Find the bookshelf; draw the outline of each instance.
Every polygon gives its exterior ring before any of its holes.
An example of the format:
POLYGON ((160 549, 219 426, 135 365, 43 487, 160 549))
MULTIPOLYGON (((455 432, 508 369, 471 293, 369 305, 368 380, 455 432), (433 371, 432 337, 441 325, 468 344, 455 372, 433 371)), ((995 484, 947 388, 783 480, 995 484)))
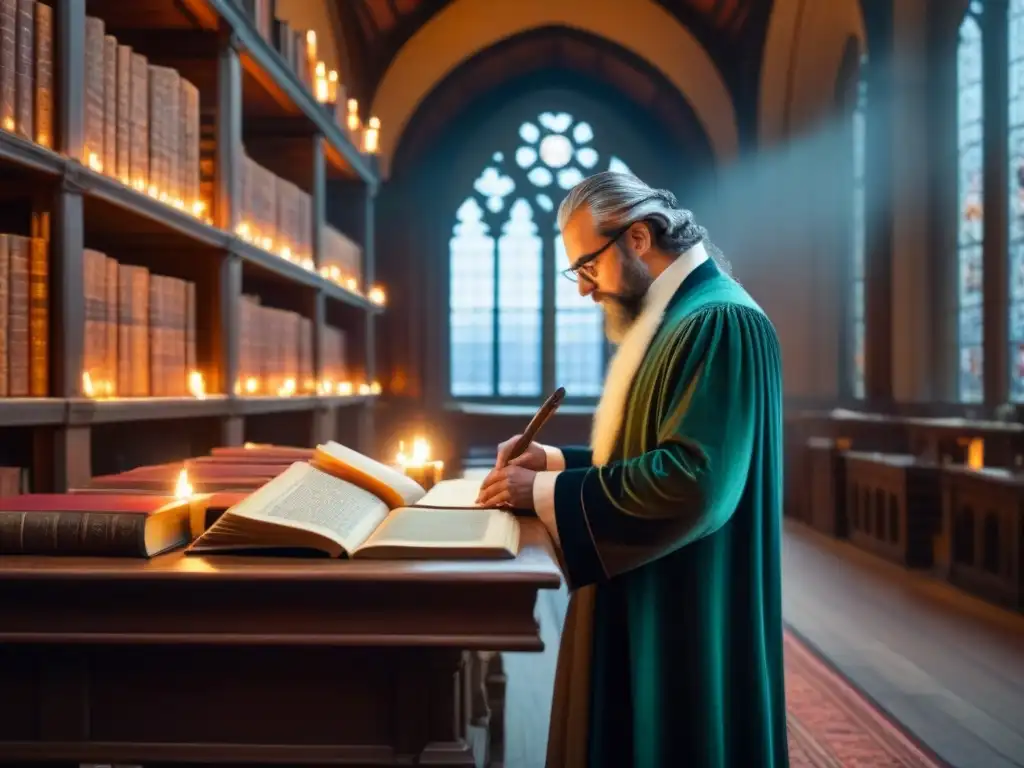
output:
MULTIPOLYGON (((0 463, 29 468, 32 491, 59 491, 84 483, 101 465, 109 440, 117 439, 121 453, 139 452, 139 462, 177 458, 152 447, 166 436, 194 432, 181 458, 208 444, 238 445, 287 430, 290 441, 307 444, 333 437, 372 447, 376 385, 374 318, 384 310, 374 286, 373 205, 379 182, 373 157, 363 153, 327 107, 317 101, 293 47, 290 62, 269 41, 264 20, 251 18, 245 0, 42 0, 52 16, 52 102, 33 130, 0 130, 0 233, 48 241, 47 306, 45 340, 46 396, 0 396, 0 441, 21 443, 0 456, 0 463), (95 101, 97 35, 113 50, 130 47, 148 69, 148 84, 162 89, 140 97, 149 109, 142 154, 154 158, 143 180, 126 157, 94 150, 98 126, 106 126, 118 147, 136 140, 135 123, 111 127, 96 111, 123 109, 95 101), (125 270, 146 274, 136 320, 126 320, 125 270), (136 322, 144 329, 139 363, 123 328, 136 322), (327 196, 341 193, 346 211, 340 222, 328 220, 327 196), (131 349, 132 365, 145 367, 144 382, 125 376, 122 349, 131 349), (97 281, 90 250, 106 258, 108 283, 97 281), (157 280, 166 287, 169 323, 158 317, 157 280), (196 396, 195 376, 201 376, 204 395, 196 396), (161 167, 164 189, 151 183, 161 167), (339 268, 357 271, 342 279, 339 268)), ((121 94, 120 70, 105 53, 107 88, 121 94)), ((128 113, 135 109, 136 78, 123 90, 128 113)))

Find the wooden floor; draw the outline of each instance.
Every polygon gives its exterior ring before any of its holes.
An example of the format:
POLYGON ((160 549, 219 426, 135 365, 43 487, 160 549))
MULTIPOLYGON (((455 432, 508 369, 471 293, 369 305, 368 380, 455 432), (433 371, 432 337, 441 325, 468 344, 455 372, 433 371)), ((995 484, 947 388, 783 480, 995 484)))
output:
MULTIPOLYGON (((796 525, 787 525, 784 556, 785 620, 798 634, 907 729, 951 765, 961 768, 1008 768, 1024 765, 1024 617, 984 604, 936 580, 895 567, 796 525)), ((565 591, 543 593, 536 610, 546 648, 544 654, 509 654, 504 658, 508 675, 505 768, 542 768, 559 634, 567 602, 565 591)))

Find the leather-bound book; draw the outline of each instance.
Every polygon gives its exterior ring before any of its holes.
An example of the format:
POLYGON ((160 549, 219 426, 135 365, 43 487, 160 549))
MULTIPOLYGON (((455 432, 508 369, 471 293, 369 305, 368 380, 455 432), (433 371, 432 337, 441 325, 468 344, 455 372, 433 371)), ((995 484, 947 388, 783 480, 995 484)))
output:
POLYGON ((129 338, 131 362, 131 389, 124 394, 134 397, 147 397, 151 395, 149 368, 149 290, 150 274, 148 268, 137 266, 131 266, 131 321, 129 338))
POLYGON ((110 173, 105 164, 104 147, 104 122, 105 114, 104 105, 105 89, 104 85, 105 73, 104 55, 105 49, 105 25, 103 20, 95 17, 86 17, 85 25, 84 98, 84 121, 83 162, 91 165, 93 160, 103 166, 103 170, 110 173))
POLYGON ((34 112, 34 45, 35 35, 34 12, 35 8, 34 0, 18 0, 16 30, 17 39, 16 64, 16 132, 27 139, 34 140, 33 122, 34 112))
POLYGON ((248 443, 244 446, 223 446, 212 449, 210 456, 200 458, 225 459, 223 460, 238 459, 245 461, 272 463, 282 460, 298 461, 312 459, 315 450, 311 448, 248 443))
POLYGON ((172 496, 105 494, 25 494, 0 499, 0 555, 26 554, 131 557, 149 557, 187 544, 191 540, 192 514, 206 513, 202 496, 181 500, 172 496))
POLYGON ((117 306, 117 392, 119 396, 126 397, 132 395, 132 372, 135 365, 132 356, 132 325, 133 309, 132 276, 134 267, 124 264, 118 264, 117 273, 117 289, 118 293, 117 306))
POLYGON ((8 288, 9 294, 8 341, 8 395, 12 397, 27 397, 30 392, 30 377, 29 272, 29 238, 8 234, 9 276, 8 288))
POLYGON ((148 356, 149 378, 151 385, 149 395, 154 396, 165 396, 169 394, 166 390, 167 375, 165 355, 167 331, 166 326, 166 308, 167 292, 165 286, 169 278, 158 275, 151 275, 149 280, 148 317, 148 356))
POLYGON ((9 235, 0 234, 0 397, 6 397, 8 393, 8 378, 9 362, 8 341, 9 307, 9 235))
POLYGON ((105 293, 103 304, 105 315, 105 359, 103 367, 105 381, 111 390, 110 394, 116 395, 119 376, 118 365, 118 349, 119 329, 118 286, 119 265, 117 261, 109 256, 104 259, 105 277, 104 281, 105 293))
POLYGON ((53 136, 53 10, 47 5, 38 1, 35 5, 35 126, 36 142, 43 146, 50 147, 54 145, 53 136))
POLYGON ((185 282, 185 373, 186 377, 193 371, 197 369, 196 309, 196 285, 192 282, 185 282))
POLYGON ((118 45, 116 67, 116 127, 115 134, 116 156, 116 174, 122 180, 130 183, 133 177, 130 162, 131 122, 132 50, 130 46, 118 45))
POLYGON ((148 60, 145 56, 131 52, 129 99, 130 120, 129 125, 129 164, 132 185, 141 191, 146 191, 150 182, 149 153, 149 83, 148 60))
POLYGON ((103 43, 103 167, 106 174, 113 177, 117 177, 117 119, 118 97, 117 71, 118 65, 118 41, 113 35, 105 35, 103 43))
POLYGON ((29 324, 30 358, 29 362, 30 388, 29 394, 33 397, 46 397, 49 392, 49 368, 48 364, 49 336, 49 240, 38 237, 34 237, 29 240, 29 324))
POLYGON ((0 0, 0 127, 10 132, 14 132, 16 123, 17 13, 17 0, 0 0))

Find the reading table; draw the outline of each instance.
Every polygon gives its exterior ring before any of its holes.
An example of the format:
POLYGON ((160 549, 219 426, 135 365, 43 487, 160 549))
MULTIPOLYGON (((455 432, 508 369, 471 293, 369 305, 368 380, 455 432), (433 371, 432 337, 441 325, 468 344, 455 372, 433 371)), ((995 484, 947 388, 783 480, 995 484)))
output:
POLYGON ((537 520, 523 519, 521 552, 515 560, 462 562, 374 561, 254 557, 162 555, 151 560, 15 557, 0 560, 0 762, 139 763, 257 763, 287 765, 474 766, 470 680, 481 651, 540 651, 542 646, 533 610, 539 589, 557 589, 561 578, 546 532, 537 520))

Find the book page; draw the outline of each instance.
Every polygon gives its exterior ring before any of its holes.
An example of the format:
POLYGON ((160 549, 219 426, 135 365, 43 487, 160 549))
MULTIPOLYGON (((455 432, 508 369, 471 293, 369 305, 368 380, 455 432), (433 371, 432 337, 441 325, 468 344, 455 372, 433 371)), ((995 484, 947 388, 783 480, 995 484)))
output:
POLYGON ((332 476, 305 463, 297 463, 230 509, 227 515, 245 517, 309 531, 325 536, 351 552, 362 544, 388 515, 388 507, 374 495, 344 480, 332 476))
POLYGON ((367 542, 367 546, 398 546, 421 549, 438 548, 491 548, 505 545, 510 524, 515 524, 515 519, 503 511, 483 509, 420 509, 413 506, 392 511, 384 523, 367 542))
POLYGON ((324 471, 331 473, 373 493, 387 504, 391 509, 416 503, 426 493, 422 487, 399 470, 389 466, 333 441, 317 446, 313 461, 323 465, 324 471))
POLYGON ((476 501, 481 485, 481 481, 461 478, 442 481, 433 486, 414 506, 421 507, 432 507, 452 509, 467 508, 480 508, 476 501))

